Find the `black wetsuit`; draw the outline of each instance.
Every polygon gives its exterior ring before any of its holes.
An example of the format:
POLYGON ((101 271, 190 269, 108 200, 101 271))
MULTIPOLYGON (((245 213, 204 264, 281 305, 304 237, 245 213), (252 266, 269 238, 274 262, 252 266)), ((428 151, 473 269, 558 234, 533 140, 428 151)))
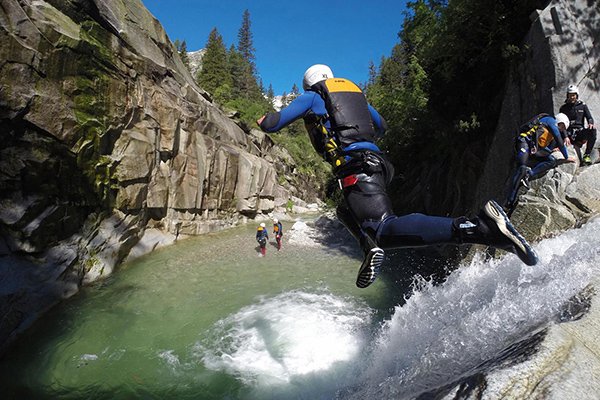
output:
POLYGON ((573 103, 567 101, 560 107, 560 112, 566 114, 570 121, 570 124, 568 130, 568 135, 574 145, 581 147, 587 142, 585 153, 587 155, 591 154, 597 137, 597 133, 595 128, 585 128, 586 119, 588 124, 593 125, 594 123, 592 116, 586 104, 582 100, 578 100, 573 103))

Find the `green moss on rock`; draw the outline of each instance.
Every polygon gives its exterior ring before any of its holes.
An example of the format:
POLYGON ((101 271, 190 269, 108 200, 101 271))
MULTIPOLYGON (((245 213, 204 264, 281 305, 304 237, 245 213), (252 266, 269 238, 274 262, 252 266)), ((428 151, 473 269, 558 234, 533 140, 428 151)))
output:
POLYGON ((106 143, 107 122, 110 118, 111 108, 110 104, 111 95, 110 91, 112 76, 116 70, 110 45, 113 36, 94 21, 84 21, 81 26, 81 39, 76 51, 80 52, 77 62, 77 76, 75 80, 74 113, 77 123, 76 134, 77 140, 74 146, 74 150, 77 154, 78 165, 95 189, 103 204, 108 207, 113 206, 117 184, 111 158, 102 152, 111 149, 106 143))

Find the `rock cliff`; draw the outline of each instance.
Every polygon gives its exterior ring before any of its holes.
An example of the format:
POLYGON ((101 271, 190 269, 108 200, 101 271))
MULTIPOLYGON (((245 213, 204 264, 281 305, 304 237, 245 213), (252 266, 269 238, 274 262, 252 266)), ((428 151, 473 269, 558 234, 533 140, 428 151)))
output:
MULTIPOLYGON (((532 14, 532 27, 525 41, 526 56, 520 64, 515 66, 507 87, 499 122, 479 187, 479 203, 490 197, 504 198, 504 188, 514 166, 512 157, 514 136, 518 125, 540 112, 556 113, 565 100, 566 89, 569 84, 578 84, 581 98, 588 104, 596 123, 600 115, 600 2, 584 0, 552 0, 545 9, 532 14)), ((493 372, 462 396, 469 399, 490 398, 510 398, 519 399, 542 398, 598 398, 598 380, 591 371, 597 371, 600 364, 600 345, 595 334, 600 320, 595 287, 589 286, 589 293, 582 294, 588 303, 576 320, 556 324, 545 330, 537 351, 524 362, 493 372)), ((578 164, 563 164, 540 179, 532 182, 531 189, 525 194, 512 219, 526 237, 534 241, 578 226, 600 212, 600 163, 582 169, 578 164)), ((599 160, 597 148, 592 154, 594 162, 599 160)), ((576 155, 571 147, 570 154, 576 155)))
POLYGON ((279 185, 278 175, 294 171, 292 158, 259 130, 245 131, 211 102, 210 95, 197 86, 161 26, 138 0, 1 0, 0 15, 0 223, 0 344, 25 327, 40 311, 77 291, 80 285, 110 274, 134 249, 138 255, 180 235, 199 234, 229 226, 249 217, 270 213, 299 191, 279 185))
MULTIPOLYGON (((576 84, 580 90, 580 98, 585 101, 596 119, 600 114, 600 45, 600 3, 585 0, 567 1, 554 0, 544 9, 531 15, 532 27, 525 39, 523 60, 514 67, 508 82, 498 125, 489 152, 478 190, 480 204, 490 197, 504 199, 506 192, 506 186, 514 167, 514 139, 518 126, 540 112, 555 114, 565 101, 567 85, 576 84)), ((521 205, 513 215, 513 220, 524 232, 532 240, 574 227, 600 211, 600 164, 581 169, 578 164, 563 164, 541 179, 532 182, 532 189, 523 198, 521 205)), ((598 152, 594 149, 593 160, 598 161, 598 152)), ((575 152, 571 147, 570 151, 575 157, 575 152)))

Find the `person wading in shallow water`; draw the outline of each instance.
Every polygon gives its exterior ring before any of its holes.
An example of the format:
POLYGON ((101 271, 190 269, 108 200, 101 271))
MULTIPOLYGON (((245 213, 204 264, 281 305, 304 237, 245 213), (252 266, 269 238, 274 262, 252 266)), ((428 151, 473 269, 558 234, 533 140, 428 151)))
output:
POLYGON ((537 254, 513 226, 500 206, 493 200, 488 201, 478 215, 472 218, 463 217, 451 218, 414 214, 399 216, 394 214, 386 189, 393 176, 393 168, 375 142, 386 131, 386 122, 368 102, 359 87, 348 79, 335 78, 330 68, 322 64, 316 64, 307 69, 303 78, 304 93, 278 112, 270 112, 256 121, 264 132, 276 132, 299 118, 303 119, 313 146, 332 166, 345 200, 337 209, 337 216, 358 241, 364 253, 364 259, 359 269, 356 284, 359 288, 365 288, 374 282, 379 273, 385 257, 385 250, 398 248, 424 246, 445 243, 474 243, 497 247, 517 254, 522 261, 529 265, 537 264, 537 254))
POLYGON ((274 219, 273 220, 273 233, 275 236, 276 241, 277 245, 277 249, 280 250, 282 245, 283 228, 281 222, 276 218, 274 219))
POLYGON ((269 239, 268 234, 265 223, 260 223, 260 224, 257 229, 256 234, 256 241, 258 242, 260 249, 260 256, 265 256, 266 254, 266 248, 267 240, 269 239))

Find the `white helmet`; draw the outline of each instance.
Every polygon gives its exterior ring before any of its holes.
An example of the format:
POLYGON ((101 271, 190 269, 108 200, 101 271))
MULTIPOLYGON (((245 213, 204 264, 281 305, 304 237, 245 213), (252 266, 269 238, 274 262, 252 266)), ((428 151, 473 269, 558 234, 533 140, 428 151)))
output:
POLYGON ((565 129, 568 129, 569 127, 570 121, 568 117, 563 113, 560 113, 555 116, 557 123, 562 123, 565 125, 565 129))
POLYGON ((277 224, 279 222, 277 218, 274 218, 273 221, 274 224, 277 224))
POLYGON ((578 96, 579 96, 579 91, 577 86, 575 85, 569 85, 567 89, 567 95, 570 94, 574 93, 575 94, 578 96))
POLYGON ((304 90, 308 90, 313 85, 318 82, 335 77, 334 76, 332 70, 327 65, 321 64, 315 64, 308 68, 304 74, 303 79, 303 86, 304 90))
POLYGON ((266 226, 264 222, 262 222, 261 224, 260 222, 260 227, 265 228, 266 226))

